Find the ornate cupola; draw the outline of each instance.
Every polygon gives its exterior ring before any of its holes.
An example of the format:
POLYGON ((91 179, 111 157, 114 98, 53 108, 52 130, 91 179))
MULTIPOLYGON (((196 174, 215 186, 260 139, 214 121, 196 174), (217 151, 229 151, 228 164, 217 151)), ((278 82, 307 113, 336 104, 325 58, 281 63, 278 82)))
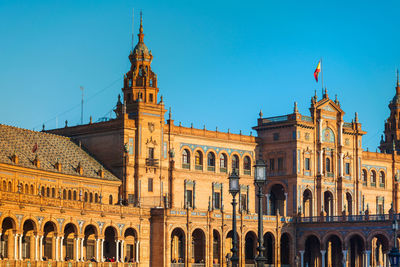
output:
POLYGON ((140 25, 138 37, 138 42, 129 55, 129 59, 131 63, 131 68, 124 76, 124 87, 122 88, 124 95, 124 102, 127 108, 127 112, 130 112, 132 104, 135 103, 142 102, 146 104, 155 105, 157 104, 157 96, 158 92, 157 83, 157 76, 151 69, 151 64, 153 57, 151 52, 144 43, 144 39, 142 13, 140 14, 140 25))
POLYGON ((388 106, 390 110, 390 114, 389 118, 385 122, 384 137, 381 138, 380 148, 381 152, 392 153, 395 148, 396 151, 400 151, 400 118, 399 120, 400 114, 400 91, 399 72, 397 71, 396 94, 390 102, 388 106))

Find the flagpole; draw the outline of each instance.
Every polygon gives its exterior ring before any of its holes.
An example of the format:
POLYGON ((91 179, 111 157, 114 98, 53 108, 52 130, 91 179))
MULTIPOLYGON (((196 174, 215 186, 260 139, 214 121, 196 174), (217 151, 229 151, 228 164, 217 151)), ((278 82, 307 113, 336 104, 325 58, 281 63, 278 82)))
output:
POLYGON ((321 76, 322 90, 322 94, 324 94, 323 78, 323 73, 322 60, 322 56, 320 61, 321 63, 321 76))

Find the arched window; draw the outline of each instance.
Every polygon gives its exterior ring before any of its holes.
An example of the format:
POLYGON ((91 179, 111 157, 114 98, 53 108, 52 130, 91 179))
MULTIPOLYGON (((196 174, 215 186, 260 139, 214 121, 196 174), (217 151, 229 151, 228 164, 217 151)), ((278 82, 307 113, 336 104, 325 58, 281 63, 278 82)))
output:
POLYGON ((244 174, 249 175, 251 175, 251 160, 249 156, 245 156, 243 161, 244 173, 244 174))
POLYGON ((98 204, 98 195, 99 194, 95 193, 95 200, 94 198, 96 204, 97 202, 98 204))
POLYGON ((195 153, 195 169, 198 170, 202 170, 203 168, 203 156, 201 151, 197 150, 195 153))
POLYGON ((213 152, 209 152, 207 155, 207 161, 208 171, 215 171, 215 154, 213 152))
POLYGON ((362 171, 362 175, 361 173, 362 177, 363 185, 366 185, 367 183, 367 172, 364 168, 362 171))
POLYGON ((88 202, 88 194, 89 193, 85 192, 84 197, 84 202, 88 202))
POLYGON ((55 194, 55 188, 52 188, 51 192, 53 193, 51 195, 54 199, 56 197, 55 194))
POLYGON ((77 192, 75 191, 73 191, 73 200, 77 200, 77 192))
POLYGON ((234 170, 238 175, 239 173, 239 157, 237 155, 233 155, 232 158, 232 170, 234 170))
POLYGON ((376 172, 373 170, 371 170, 370 175, 371 186, 376 186, 376 172))
POLYGON ((32 194, 33 196, 34 192, 34 187, 32 184, 30 187, 30 194, 32 194))
POLYGON ((384 188, 385 186, 385 173, 382 171, 379 172, 379 177, 380 187, 384 188))
POLYGON ((113 199, 112 195, 109 195, 109 204, 112 205, 113 203, 113 199))
POLYGON ((5 191, 7 191, 7 184, 5 180, 3 180, 2 190, 5 191))
POLYGON ((41 188, 41 196, 45 196, 45 188, 43 185, 41 188))
POLYGON ((8 191, 11 192, 12 192, 12 184, 10 180, 8 183, 8 191))
POLYGON ((63 199, 67 199, 67 192, 64 188, 63 193, 63 199))
POLYGON ((71 190, 68 190, 68 200, 72 200, 72 194, 71 190))
POLYGON ((27 194, 29 194, 29 188, 28 184, 25 184, 25 189, 24 193, 27 194))
POLYGON ((89 202, 92 203, 93 201, 93 193, 90 193, 89 196, 89 202))
POLYGON ((331 162, 329 157, 327 157, 326 160, 326 166, 325 166, 326 168, 326 172, 329 173, 331 172, 331 162))
POLYGON ((190 169, 190 151, 189 153, 188 149, 184 149, 182 153, 182 168, 185 169, 190 169))
POLYGON ((226 154, 222 153, 220 156, 220 172, 225 173, 227 172, 227 158, 226 154))
POLYGON ((50 197, 50 189, 48 186, 46 189, 46 196, 49 197, 50 197))

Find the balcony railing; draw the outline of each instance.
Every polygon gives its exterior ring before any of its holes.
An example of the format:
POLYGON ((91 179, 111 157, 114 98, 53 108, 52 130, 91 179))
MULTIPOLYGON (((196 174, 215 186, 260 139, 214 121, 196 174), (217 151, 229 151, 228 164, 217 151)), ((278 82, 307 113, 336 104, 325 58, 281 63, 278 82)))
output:
POLYGON ((171 267, 185 267, 185 263, 171 263, 171 267))
POLYGON ((188 163, 182 163, 182 168, 185 169, 190 169, 190 164, 188 163))
POLYGON ((211 172, 215 172, 215 166, 209 166, 208 165, 207 170, 211 172))
POLYGON ((203 170, 203 165, 195 165, 195 170, 203 170))
POLYGON ((328 177, 332 177, 330 178, 334 177, 334 173, 332 172, 327 172, 326 175, 328 177))
MULTIPOLYGON (((375 214, 373 215, 358 215, 336 216, 321 216, 305 217, 301 217, 297 218, 297 221, 303 223, 310 223, 331 222, 354 222, 375 221, 386 221, 390 220, 390 215, 388 214, 375 214)), ((395 216, 400 217, 399 213, 395 216)))
POLYGON ((227 168, 225 168, 221 167, 220 170, 221 173, 227 173, 227 168))
POLYGON ((380 187, 383 188, 385 187, 385 184, 384 183, 380 183, 380 187))
POLYGON ((159 159, 150 158, 146 158, 146 166, 158 167, 159 163, 159 159))
POLYGON ((375 182, 371 182, 371 187, 376 187, 376 183, 375 182))
POLYGON ((247 175, 251 175, 251 170, 244 170, 244 174, 247 175))

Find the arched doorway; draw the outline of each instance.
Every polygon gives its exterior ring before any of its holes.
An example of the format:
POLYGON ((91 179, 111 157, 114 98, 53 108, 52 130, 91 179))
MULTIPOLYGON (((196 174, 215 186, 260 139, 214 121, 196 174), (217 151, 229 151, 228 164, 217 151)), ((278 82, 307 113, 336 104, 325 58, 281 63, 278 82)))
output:
POLYGON ((348 257, 348 262, 350 262, 350 266, 364 266, 363 256, 363 252, 365 249, 365 245, 363 240, 359 235, 355 234, 350 238, 349 242, 348 257))
POLYGON ((326 216, 328 216, 329 217, 334 215, 333 194, 329 191, 325 191, 324 194, 324 211, 326 212, 326 216))
POLYGON ((36 227, 35 223, 31 220, 26 220, 23 225, 23 232, 21 244, 22 246, 21 250, 22 254, 22 259, 34 259, 35 251, 34 252, 35 246, 35 239, 34 232, 36 231, 36 227))
POLYGON ((200 229, 195 229, 192 234, 192 245, 191 254, 192 262, 195 263, 205 263, 205 236, 204 232, 200 229))
POLYGON ((284 215, 285 207, 285 191, 282 185, 278 184, 276 184, 271 187, 271 194, 270 198, 271 202, 271 215, 277 215, 278 213, 283 216, 284 215))
POLYGON ((330 267, 339 267, 343 266, 342 260, 343 256, 342 251, 342 243, 339 237, 335 235, 331 235, 327 240, 325 245, 326 251, 325 262, 325 266, 330 267))
POLYGON ((83 254, 86 260, 94 260, 96 257, 96 243, 97 233, 96 228, 92 225, 88 225, 85 227, 84 234, 84 239, 83 246, 84 251, 83 254))
POLYGON ((290 250, 290 238, 289 234, 285 233, 284 232, 281 236, 280 243, 280 254, 281 266, 284 267, 289 267, 290 265, 290 257, 291 259, 290 250))
POLYGON ((218 264, 220 263, 221 253, 220 249, 221 245, 221 240, 219 232, 217 230, 213 230, 213 264, 218 264))
POLYGON ((256 262, 254 261, 256 254, 257 242, 257 238, 255 233, 250 231, 250 232, 247 233, 245 237, 245 264, 253 264, 256 262))
POLYGON ((185 235, 184 231, 180 228, 176 228, 172 231, 171 236, 171 263, 185 263, 185 235))
POLYGON ((310 190, 308 189, 306 189, 303 193, 303 210, 305 218, 306 217, 312 217, 313 215, 313 207, 312 194, 310 190))
POLYGON ((264 252, 264 256, 266 259, 266 264, 270 264, 270 265, 274 264, 274 253, 275 249, 274 248, 275 244, 274 237, 270 232, 268 232, 264 234, 264 245, 263 245, 265 249, 264 252))
POLYGON ((2 232, 0 245, 1 255, 4 258, 12 259, 13 257, 16 258, 17 253, 18 252, 14 251, 14 245, 13 247, 15 237, 12 232, 15 232, 16 228, 15 222, 12 218, 8 217, 3 220, 2 225, 2 232))
POLYGON ((74 243, 78 233, 77 229, 75 225, 71 223, 69 223, 65 226, 64 231, 63 250, 63 255, 65 255, 65 260, 77 259, 77 255, 75 255, 75 250, 76 244, 74 243))
POLYGON ((53 259, 53 253, 54 249, 53 247, 55 243, 56 231, 56 227, 54 223, 49 221, 44 226, 44 230, 43 241, 42 246, 43 244, 43 254, 44 260, 53 259))
POLYGON ((307 237, 305 244, 304 262, 304 266, 312 267, 316 267, 321 266, 320 240, 314 235, 311 235, 307 237))
POLYGON ((371 240, 371 265, 374 266, 387 266, 388 262, 387 254, 389 251, 389 241, 387 237, 382 234, 376 234, 371 240))
POLYGON ((108 226, 105 230, 105 236, 104 243, 103 254, 106 259, 114 259, 116 262, 117 258, 117 252, 116 254, 117 246, 117 232, 115 228, 111 226, 108 226))
POLYGON ((124 262, 137 262, 137 250, 138 246, 137 239, 137 234, 136 230, 132 228, 127 228, 124 235, 125 245, 124 262))
POLYGON ((352 215, 353 213, 352 195, 348 192, 346 194, 346 203, 347 207, 346 211, 348 215, 352 215))

